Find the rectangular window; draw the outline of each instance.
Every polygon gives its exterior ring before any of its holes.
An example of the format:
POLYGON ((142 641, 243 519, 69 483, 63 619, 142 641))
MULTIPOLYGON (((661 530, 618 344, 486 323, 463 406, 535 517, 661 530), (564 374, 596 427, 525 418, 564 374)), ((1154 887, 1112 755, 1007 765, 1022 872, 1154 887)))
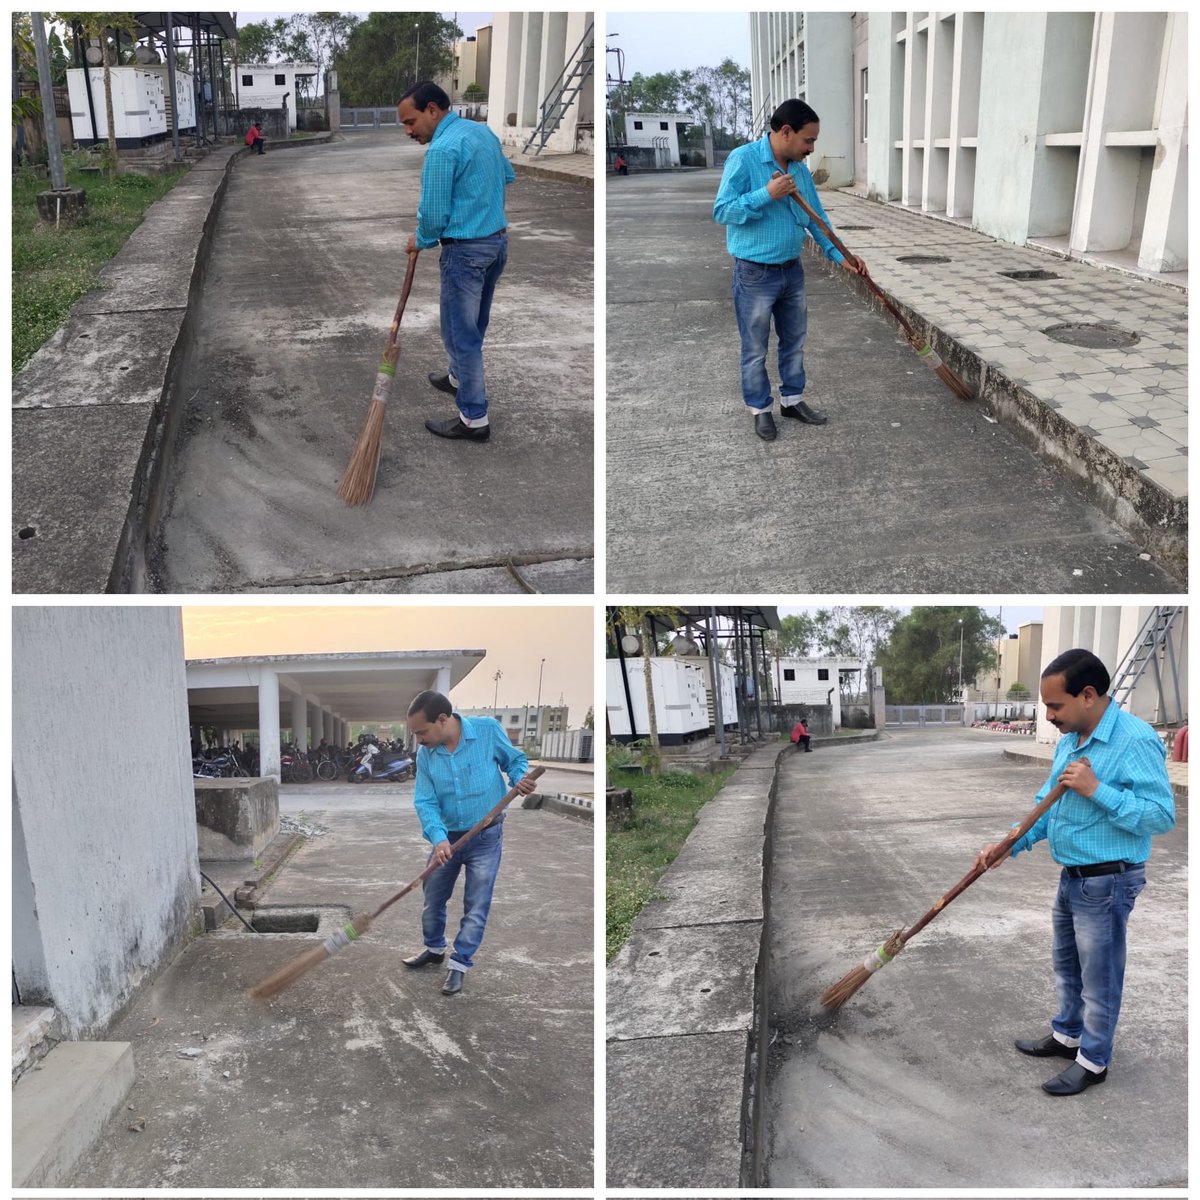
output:
POLYGON ((286 76, 283 74, 275 74, 274 79, 275 81, 275 85, 280 86, 285 85, 286 81, 286 76))
POLYGON ((634 121, 633 126, 635 130, 643 130, 643 123, 640 121, 634 121))
POLYGON ((826 668, 818 668, 817 675, 818 680, 828 681, 829 677, 829 670, 826 668))
POLYGON ((861 73, 862 113, 862 141, 866 143, 868 134, 868 126, 867 122, 868 114, 868 68, 862 68, 861 73))
POLYGON ((241 86, 248 87, 253 87, 253 76, 249 75, 243 74, 241 78, 241 86))
POLYGON ((669 122, 660 122, 660 129, 665 131, 669 129, 669 122))
POLYGON ((795 681, 795 669, 783 669, 783 677, 785 681, 795 681))

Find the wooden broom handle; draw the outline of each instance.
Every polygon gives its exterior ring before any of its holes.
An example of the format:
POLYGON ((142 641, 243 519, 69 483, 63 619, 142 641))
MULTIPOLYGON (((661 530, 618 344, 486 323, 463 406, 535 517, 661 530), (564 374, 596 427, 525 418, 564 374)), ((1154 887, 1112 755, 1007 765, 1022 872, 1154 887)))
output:
MULTIPOLYGON (((452 853, 457 851, 489 824, 520 794, 514 785, 488 813, 458 839, 451 847, 452 853)), ((432 861, 419 875, 398 892, 388 899, 371 914, 372 921, 378 918, 381 914, 427 879, 441 864, 432 861)), ((534 781, 544 773, 544 767, 534 765, 522 778, 534 781)))
POLYGON ((1014 844, 1029 831, 1038 820, 1055 804, 1068 789, 1067 785, 1059 782, 1041 803, 1035 807, 1005 839, 996 845, 983 866, 977 864, 960 880, 921 918, 901 934, 901 940, 905 943, 923 929, 951 902, 982 875, 1011 851, 1014 844))
POLYGON ((408 263, 400 300, 391 327, 387 345, 391 346, 395 343, 403 314, 412 288, 416 262, 419 251, 415 250, 408 254, 408 263))
MULTIPOLYGON (((829 226, 797 192, 790 195, 820 228, 839 252, 847 258, 854 260, 858 257, 853 255, 829 226)), ((881 290, 869 275, 861 276, 875 295, 902 326, 910 340, 923 342, 910 323, 881 290)))

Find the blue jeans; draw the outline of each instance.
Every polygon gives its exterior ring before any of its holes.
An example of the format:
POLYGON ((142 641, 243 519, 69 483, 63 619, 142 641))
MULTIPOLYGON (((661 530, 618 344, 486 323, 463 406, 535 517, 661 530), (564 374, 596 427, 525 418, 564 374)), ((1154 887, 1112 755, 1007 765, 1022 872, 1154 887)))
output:
POLYGON ((799 265, 785 269, 757 266, 735 257, 732 284, 732 295, 741 341, 741 383, 745 404, 754 411, 765 411, 771 409, 772 397, 766 365, 770 327, 773 318, 778 341, 778 361, 782 403, 797 402, 804 392, 806 380, 803 355, 807 332, 807 308, 803 267, 799 265))
MULTIPOLYGON (((447 905, 461 871, 465 868, 466 875, 463 914, 448 965, 453 969, 467 971, 473 964, 473 957, 482 942, 494 886, 501 860, 503 824, 486 827, 425 880, 422 919, 424 946, 430 950, 441 954, 446 948, 447 905)), ((451 833, 449 839, 453 843, 461 834, 451 833)))
POLYGON ((508 243, 507 233, 497 237, 466 240, 443 245, 440 258, 441 292, 440 311, 441 335, 448 357, 449 371, 457 388, 456 402, 462 416, 470 420, 479 420, 487 415, 488 404, 485 392, 482 349, 489 321, 494 290, 506 264, 508 243))
POLYGON ((1126 956, 1126 925, 1137 897, 1146 884, 1144 865, 1120 873, 1073 880, 1063 871, 1053 911, 1053 960, 1059 1009, 1051 1028, 1074 1043, 1078 1038, 1080 1056, 1096 1069, 1105 1069, 1109 1063, 1121 1004, 1126 956))

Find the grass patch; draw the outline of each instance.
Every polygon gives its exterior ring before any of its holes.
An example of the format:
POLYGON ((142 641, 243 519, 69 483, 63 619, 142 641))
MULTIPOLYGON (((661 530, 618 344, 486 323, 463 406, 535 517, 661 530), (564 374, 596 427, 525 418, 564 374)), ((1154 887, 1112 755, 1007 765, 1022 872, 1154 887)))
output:
POLYGON ((718 792, 735 768, 714 775, 666 774, 656 779, 645 777, 627 783, 633 794, 633 819, 618 825, 610 822, 606 842, 606 961, 611 960, 629 936, 634 920, 645 904, 656 897, 658 879, 677 854, 696 823, 699 809, 718 792))
POLYGON ((87 155, 67 155, 67 186, 83 188, 87 193, 87 213, 77 224, 56 229, 39 221, 36 203, 38 192, 51 190, 52 182, 25 168, 15 174, 12 191, 12 373, 18 372, 65 320, 74 302, 97 285, 101 268, 115 255, 142 221, 148 207, 172 189, 183 173, 151 178, 128 172, 113 179, 81 173, 79 168, 92 160, 87 155))

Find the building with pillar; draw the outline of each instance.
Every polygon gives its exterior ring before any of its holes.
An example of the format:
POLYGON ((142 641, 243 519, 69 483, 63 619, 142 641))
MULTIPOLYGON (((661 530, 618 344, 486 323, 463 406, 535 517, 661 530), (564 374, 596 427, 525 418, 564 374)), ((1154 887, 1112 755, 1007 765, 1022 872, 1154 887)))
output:
MULTIPOLYGON (((1188 643, 1186 606, 1112 605, 1104 606, 1046 606, 1044 610, 1040 673, 1051 660, 1070 648, 1088 649, 1102 660, 1113 678, 1113 693, 1123 709, 1160 728, 1176 727, 1187 720, 1188 643), (1124 668, 1144 661, 1145 666, 1135 684, 1124 668)), ((1044 707, 1038 706, 1037 740, 1053 744, 1060 737, 1057 729, 1046 720, 1044 707)))
POLYGON ((832 164, 851 163, 854 190, 868 197, 969 226, 991 237, 1187 286, 1187 12, 974 12, 752 13, 752 80, 757 129, 787 92, 807 100, 823 118, 813 169, 830 155, 830 185, 839 186, 845 177, 832 164))
MULTIPOLYGON (((493 15, 488 94, 488 124, 504 144, 522 148, 540 122, 543 103, 552 98, 562 80, 583 55, 591 55, 594 36, 593 14, 589 12, 498 12, 493 15)), ((547 143, 544 150, 558 153, 591 152, 594 132, 594 87, 588 78, 547 143)))
POLYGON ((412 699, 424 689, 448 694, 484 659, 486 651, 477 649, 268 656, 187 660, 186 674, 189 720, 194 725, 211 725, 222 731, 257 729, 261 776, 280 776, 279 754, 282 729, 290 729, 292 740, 305 749, 317 745, 323 737, 336 746, 347 744, 350 723, 403 722, 412 699))

